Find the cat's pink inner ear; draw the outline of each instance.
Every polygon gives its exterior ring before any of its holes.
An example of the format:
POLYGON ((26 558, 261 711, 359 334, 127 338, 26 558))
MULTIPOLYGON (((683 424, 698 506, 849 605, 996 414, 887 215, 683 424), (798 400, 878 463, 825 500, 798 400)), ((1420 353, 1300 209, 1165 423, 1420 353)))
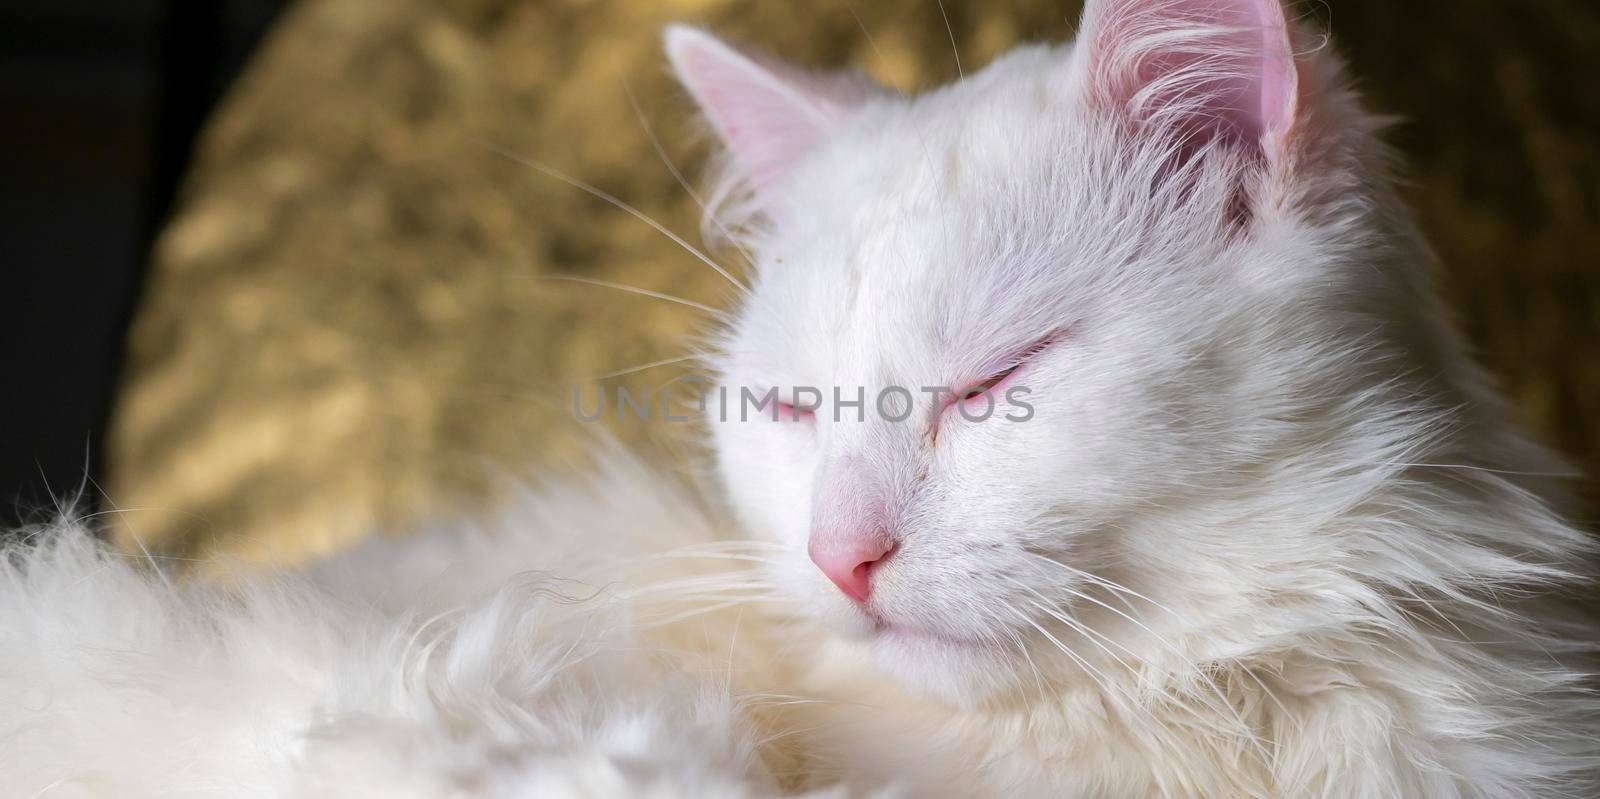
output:
POLYGON ((1091 0, 1085 12, 1083 34, 1091 83, 1099 99, 1140 122, 1175 124, 1185 131, 1237 136, 1275 150, 1292 131, 1297 113, 1298 77, 1281 0, 1091 0))
POLYGON ((744 54, 713 36, 690 26, 672 25, 665 30, 666 51, 678 77, 701 108, 742 171, 759 188, 767 188, 785 175, 831 131, 843 114, 863 100, 869 92, 861 81, 812 75, 763 57, 744 54))

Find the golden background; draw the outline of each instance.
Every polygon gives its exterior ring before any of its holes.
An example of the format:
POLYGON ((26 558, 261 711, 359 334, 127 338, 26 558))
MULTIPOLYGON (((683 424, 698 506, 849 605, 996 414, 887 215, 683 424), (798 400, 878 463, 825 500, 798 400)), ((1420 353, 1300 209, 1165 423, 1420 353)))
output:
MULTIPOLYGON (((857 66, 906 91, 955 78, 956 59, 936 0, 790 2, 737 0, 302 0, 284 16, 203 136, 178 213, 157 245, 155 269, 136 319, 108 456, 120 538, 178 555, 222 553, 280 562, 342 547, 370 529, 400 530, 430 515, 487 506, 519 476, 569 468, 598 438, 570 415, 574 381, 681 355, 709 320, 692 309, 590 285, 539 279, 541 273, 589 276, 719 305, 728 287, 702 264, 626 213, 505 156, 496 147, 542 162, 619 196, 697 243, 697 208, 652 146, 647 124, 672 162, 693 176, 700 154, 690 104, 669 78, 657 38, 663 23, 687 20, 806 65, 857 66)), ((1331 27, 1376 110, 1403 118, 1391 137, 1406 158, 1407 195, 1441 257, 1440 282, 1484 359, 1501 376, 1543 438, 1591 468, 1600 463, 1600 90, 1600 5, 1584 0, 1413 2, 1333 0, 1307 9, 1331 27)), ((1020 39, 1068 37, 1079 9, 1073 2, 945 2, 962 65, 971 71, 1020 39)), ((693 426, 634 422, 610 427, 628 445, 693 470, 693 426)), ((658 388, 676 373, 664 366, 607 383, 658 388)))

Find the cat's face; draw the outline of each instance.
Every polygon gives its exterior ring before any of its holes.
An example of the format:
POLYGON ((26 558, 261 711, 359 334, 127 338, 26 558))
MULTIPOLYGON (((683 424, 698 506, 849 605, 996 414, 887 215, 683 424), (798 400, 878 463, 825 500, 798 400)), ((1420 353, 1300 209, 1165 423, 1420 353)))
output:
POLYGON ((1093 9, 1078 48, 1025 48, 941 91, 908 99, 750 62, 700 33, 680 30, 668 36, 675 64, 725 139, 760 208, 760 230, 745 239, 758 268, 726 336, 720 368, 727 403, 712 412, 716 448, 732 504, 750 533, 784 545, 772 576, 803 612, 870 647, 880 663, 909 683, 956 701, 973 701, 1047 670, 1071 648, 1114 654, 1116 628, 1135 621, 1114 606, 1159 591, 1143 563, 1173 564, 1204 545, 1186 508, 1234 490, 1276 432, 1270 406, 1273 375, 1294 370, 1295 349, 1269 340, 1295 334, 1303 281, 1262 277, 1276 260, 1315 260, 1315 243, 1269 206, 1277 200, 1269 178, 1294 101, 1266 96, 1287 86, 1279 59, 1246 46, 1237 56, 1242 77, 1209 78, 1219 94, 1198 105, 1178 136, 1130 124, 1125 103, 1162 76, 1137 63, 1132 77, 1097 73, 1127 41, 1128 14, 1173 13, 1184 5, 1125 1, 1093 9), (754 402, 773 389, 783 404, 776 420, 754 402), (1100 616, 1092 633, 1077 619, 1100 616))

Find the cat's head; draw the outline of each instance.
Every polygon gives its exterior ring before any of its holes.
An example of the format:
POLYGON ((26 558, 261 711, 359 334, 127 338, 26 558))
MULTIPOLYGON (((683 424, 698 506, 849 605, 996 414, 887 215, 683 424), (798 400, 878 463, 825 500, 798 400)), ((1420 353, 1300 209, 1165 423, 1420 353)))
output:
POLYGON ((754 256, 753 282, 724 338, 719 370, 727 401, 711 426, 730 500, 749 532, 786 548, 773 574, 799 608, 845 636, 865 641, 885 668, 917 686, 961 702, 1117 654, 1144 626, 1181 636, 1202 628, 1185 620, 1251 585, 1249 571, 1278 569, 1298 556, 1232 517, 1266 510, 1291 514, 1304 484, 1284 475, 1286 459, 1328 433, 1321 419, 1373 382, 1350 366, 1374 350, 1365 314, 1408 293, 1409 275, 1378 274, 1356 263, 1384 237, 1372 226, 1373 124, 1356 110, 1328 54, 1295 54, 1304 44, 1276 0, 1092 0, 1076 44, 1022 47, 952 85, 909 98, 852 75, 811 73, 735 49, 700 31, 676 26, 666 33, 671 63, 726 147, 740 209, 738 242, 754 256), (776 421, 756 404, 773 388, 784 407, 776 421), (1215 601, 1194 598, 1202 580, 1218 583, 1215 601))

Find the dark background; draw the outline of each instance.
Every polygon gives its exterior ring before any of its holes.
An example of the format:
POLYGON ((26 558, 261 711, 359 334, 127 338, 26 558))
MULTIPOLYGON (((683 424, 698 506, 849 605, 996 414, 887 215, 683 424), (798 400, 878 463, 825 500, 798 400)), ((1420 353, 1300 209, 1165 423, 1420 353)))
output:
POLYGON ((167 215, 197 130, 283 5, 285 0, 0 0, 0 270, 0 364, 6 365, 0 385, 0 526, 9 526, 77 489, 99 458, 126 327, 136 299, 149 243, 167 215))

